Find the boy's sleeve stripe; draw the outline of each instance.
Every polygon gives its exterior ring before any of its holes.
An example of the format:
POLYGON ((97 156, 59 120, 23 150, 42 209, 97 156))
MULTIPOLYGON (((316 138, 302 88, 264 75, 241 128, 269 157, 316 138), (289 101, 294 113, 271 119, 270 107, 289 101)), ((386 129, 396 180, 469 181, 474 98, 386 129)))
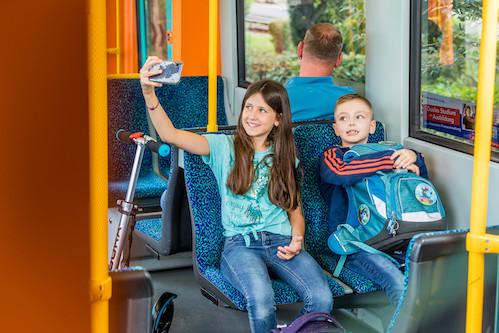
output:
POLYGON ((381 170, 392 169, 394 161, 390 159, 390 156, 384 156, 380 158, 374 159, 369 159, 363 160, 347 163, 343 162, 341 158, 338 158, 335 151, 332 149, 325 152, 325 162, 332 171, 340 175, 347 175, 374 172, 381 170))

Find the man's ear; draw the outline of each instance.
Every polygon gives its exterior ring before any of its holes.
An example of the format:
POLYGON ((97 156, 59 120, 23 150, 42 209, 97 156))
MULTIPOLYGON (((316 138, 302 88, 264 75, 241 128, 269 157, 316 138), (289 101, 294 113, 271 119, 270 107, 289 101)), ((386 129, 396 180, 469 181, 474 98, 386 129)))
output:
POLYGON ((374 134, 376 130, 376 121, 374 120, 371 121, 370 129, 369 133, 372 134, 374 134))
POLYGON ((303 41, 300 41, 297 47, 297 53, 298 59, 301 59, 303 55, 303 41))
POLYGON ((334 68, 337 68, 340 64, 342 60, 342 54, 340 51, 340 54, 339 54, 337 59, 334 65, 334 68))

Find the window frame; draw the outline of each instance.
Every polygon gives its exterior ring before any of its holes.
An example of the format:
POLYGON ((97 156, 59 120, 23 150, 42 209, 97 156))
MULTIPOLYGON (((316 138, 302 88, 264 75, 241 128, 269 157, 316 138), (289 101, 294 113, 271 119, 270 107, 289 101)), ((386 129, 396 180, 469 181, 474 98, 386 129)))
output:
POLYGON ((246 79, 246 65, 245 58, 246 60, 245 43, 245 25, 244 0, 236 0, 236 18, 237 40, 237 71, 238 75, 237 77, 238 87, 247 88, 250 84, 246 79))
MULTIPOLYGON (((411 0, 410 13, 411 20, 410 25, 409 76, 410 81, 409 86, 409 136, 420 140, 434 144, 460 152, 472 155, 474 154, 474 142, 472 145, 462 142, 457 141, 420 130, 421 96, 421 35, 422 11, 421 0, 411 0)), ((491 161, 495 162, 499 162, 499 152, 491 151, 491 161)))

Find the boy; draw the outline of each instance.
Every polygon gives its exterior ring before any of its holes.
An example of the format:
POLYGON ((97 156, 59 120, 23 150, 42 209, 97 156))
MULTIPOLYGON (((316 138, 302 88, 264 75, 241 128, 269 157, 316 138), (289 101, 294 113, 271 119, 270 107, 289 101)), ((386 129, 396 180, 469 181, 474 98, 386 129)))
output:
MULTIPOLYGON (((367 99, 357 94, 347 94, 338 99, 334 113, 335 122, 333 125, 336 135, 340 137, 343 145, 329 147, 320 158, 317 165, 317 177, 320 190, 329 208, 329 231, 334 232, 338 225, 346 222, 348 203, 346 191, 342 185, 347 185, 355 183, 379 171, 388 171, 403 168, 427 178, 427 172, 423 156, 409 149, 389 150, 358 156, 344 163, 343 155, 354 145, 367 143, 369 134, 374 134, 376 126, 371 105, 367 99)), ((404 275, 389 259, 382 255, 361 251, 347 256, 345 267, 377 283, 387 294, 392 304, 397 307, 404 285, 404 275)), ((398 260, 405 260, 405 250, 401 256, 400 252, 388 254, 398 260)))

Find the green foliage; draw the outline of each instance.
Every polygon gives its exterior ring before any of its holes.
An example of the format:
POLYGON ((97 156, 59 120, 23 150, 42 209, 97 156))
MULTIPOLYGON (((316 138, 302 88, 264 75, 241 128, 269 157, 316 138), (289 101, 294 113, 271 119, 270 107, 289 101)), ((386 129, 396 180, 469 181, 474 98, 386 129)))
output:
MULTIPOLYGON (((438 37, 437 47, 423 47, 421 54, 421 70, 422 90, 448 97, 476 103, 477 95, 479 51, 480 49, 480 37, 476 32, 480 30, 482 10, 482 1, 470 0, 454 0, 452 6, 453 13, 452 20, 452 29, 453 63, 446 66, 442 66, 439 52, 442 41, 442 33, 438 37)), ((423 28, 422 44, 433 42, 429 39, 432 31, 428 30, 427 36, 423 28)), ((497 87, 498 80, 496 77, 496 87, 494 91, 495 107, 499 107, 499 95, 497 87)), ((430 20, 427 28, 430 28, 430 20)))
POLYGON ((299 73, 299 61, 296 55, 296 51, 290 51, 286 50, 279 54, 272 52, 262 52, 256 48, 251 51, 251 58, 253 61, 249 67, 247 63, 247 70, 246 77, 248 81, 253 82, 266 78, 280 82, 281 84, 285 84, 290 77, 297 76, 299 73))
MULTIPOLYGON (((430 84, 421 84, 421 90, 427 92, 433 93, 438 95, 452 98, 470 102, 476 103, 477 99, 477 85, 472 86, 466 85, 462 80, 458 79, 454 81, 450 81, 443 77, 439 77, 441 78, 436 79, 434 83, 430 84)), ((494 89, 494 107, 497 108, 499 107, 499 91, 496 84, 496 86, 494 89)))
POLYGON ((295 45, 302 40, 307 29, 314 24, 322 22, 326 22, 334 24, 342 33, 344 41, 344 52, 348 53, 365 54, 365 27, 364 0, 316 0, 312 3, 307 3, 289 7, 290 19, 290 26, 292 34, 292 39, 295 45))
POLYGON ((269 23, 269 33, 272 37, 272 39, 276 53, 281 53, 285 50, 291 50, 293 45, 292 43, 289 23, 289 19, 275 19, 269 23))
POLYGON ((274 45, 272 41, 272 36, 268 34, 262 33, 258 33, 248 32, 246 35, 246 43, 247 53, 249 49, 252 56, 258 52, 274 52, 274 45))
POLYGON ((355 82, 365 82, 365 56, 361 54, 344 54, 342 61, 339 67, 334 70, 334 76, 339 78, 344 79, 355 82))
POLYGON ((300 4, 291 5, 289 6, 290 26, 293 44, 296 45, 301 41, 302 41, 307 29, 314 24, 320 22, 324 22, 318 20, 328 4, 329 0, 317 0, 311 1, 301 0, 296 2, 300 4))
POLYGON ((454 0, 452 4, 452 9, 459 17, 462 21, 467 20, 471 20, 475 21, 481 19, 483 6, 483 1, 479 0, 454 0))

